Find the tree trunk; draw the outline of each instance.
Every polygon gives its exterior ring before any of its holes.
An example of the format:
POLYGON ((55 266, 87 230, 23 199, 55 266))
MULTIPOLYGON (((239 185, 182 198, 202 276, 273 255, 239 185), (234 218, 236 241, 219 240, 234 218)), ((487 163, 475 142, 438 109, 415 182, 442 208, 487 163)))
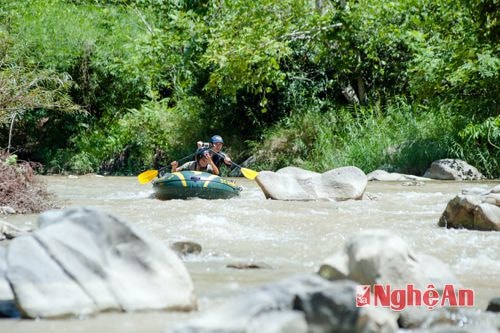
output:
POLYGON ((359 99, 362 104, 366 104, 367 100, 366 92, 365 87, 364 81, 362 77, 360 75, 357 79, 357 83, 358 93, 359 99))
POLYGON ((13 129, 15 120, 17 113, 18 112, 14 112, 12 116, 11 122, 9 130, 8 142, 7 149, 7 153, 10 153, 12 137, 13 133, 13 129))

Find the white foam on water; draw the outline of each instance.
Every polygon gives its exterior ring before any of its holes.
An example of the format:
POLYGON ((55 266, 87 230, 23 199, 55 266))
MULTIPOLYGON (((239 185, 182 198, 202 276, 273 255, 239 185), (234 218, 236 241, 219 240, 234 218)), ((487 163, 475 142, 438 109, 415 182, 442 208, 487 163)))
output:
POLYGON ((149 191, 129 192, 119 192, 107 194, 100 197, 98 198, 105 200, 125 200, 144 199, 151 198, 151 196, 155 193, 151 190, 147 190, 149 191))
POLYGON ((235 220, 230 220, 224 216, 209 214, 196 214, 193 219, 185 223, 180 227, 180 231, 185 231, 193 232, 200 235, 204 240, 231 241, 247 240, 262 241, 268 241, 283 237, 283 235, 274 234, 271 230, 255 225, 248 225, 239 223, 235 220))
POLYGON ((496 277, 497 280, 500 276, 500 261, 497 255, 488 252, 471 254, 464 251, 463 255, 458 258, 456 263, 452 269, 458 274, 480 274, 484 277, 488 276, 492 277, 496 277))
POLYGON ((198 254, 192 254, 186 255, 182 257, 183 261, 188 262, 194 263, 201 262, 219 262, 226 261, 232 257, 229 253, 222 251, 223 252, 218 252, 206 251, 202 248, 202 252, 198 254))

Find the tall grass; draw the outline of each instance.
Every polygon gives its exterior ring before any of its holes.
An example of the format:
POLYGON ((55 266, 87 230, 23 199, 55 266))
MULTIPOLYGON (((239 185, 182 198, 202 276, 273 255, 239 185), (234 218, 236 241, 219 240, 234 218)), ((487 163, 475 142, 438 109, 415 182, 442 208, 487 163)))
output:
POLYGON ((495 117, 491 117, 481 120, 476 120, 463 117, 460 118, 462 128, 457 134, 457 140, 453 147, 452 153, 458 157, 467 161, 473 161, 483 174, 490 178, 500 178, 500 114, 495 117))
POLYGON ((341 107, 322 114, 314 110, 298 113, 275 127, 264 134, 263 143, 256 151, 260 168, 275 169, 288 165, 293 165, 320 172, 338 167, 352 165, 358 167, 367 173, 377 169, 422 175, 434 160, 454 156, 452 148, 456 145, 455 134, 456 120, 446 108, 430 108, 409 105, 403 99, 390 104, 383 108, 379 106, 341 107))

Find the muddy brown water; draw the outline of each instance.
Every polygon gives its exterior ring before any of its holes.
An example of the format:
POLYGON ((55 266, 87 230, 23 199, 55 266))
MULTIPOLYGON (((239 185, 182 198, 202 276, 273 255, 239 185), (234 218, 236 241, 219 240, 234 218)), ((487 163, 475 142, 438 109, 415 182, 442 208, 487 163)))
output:
MULTIPOLYGON (((422 186, 404 186, 402 182, 369 182, 367 192, 375 199, 371 200, 336 202, 291 202, 266 200, 256 183, 243 178, 234 179, 244 189, 240 197, 227 200, 183 200, 161 201, 151 198, 152 190, 150 184, 140 185, 135 177, 105 177, 90 175, 77 177, 49 176, 43 178, 61 207, 90 206, 114 214, 123 219, 137 224, 153 233, 167 245, 177 241, 188 240, 197 242, 203 246, 202 254, 185 258, 186 266, 193 280, 201 312, 239 292, 301 272, 315 272, 324 259, 342 248, 346 239, 362 230, 377 228, 386 229, 403 238, 414 250, 432 255, 447 263, 465 287, 474 289, 476 307, 483 310, 493 296, 500 296, 500 233, 439 228, 437 222, 448 201, 465 188, 478 187, 486 189, 498 185, 500 181, 474 182, 427 182, 422 186), (264 263, 265 269, 240 270, 226 267, 236 263, 264 263)), ((87 318, 75 318, 60 320, 0 320, 0 332, 104 332, 108 333, 143 332, 159 332, 197 313, 178 313, 150 312, 146 313, 105 313, 87 318)), ((4 218, 11 224, 36 228, 37 215, 15 215, 4 218)))

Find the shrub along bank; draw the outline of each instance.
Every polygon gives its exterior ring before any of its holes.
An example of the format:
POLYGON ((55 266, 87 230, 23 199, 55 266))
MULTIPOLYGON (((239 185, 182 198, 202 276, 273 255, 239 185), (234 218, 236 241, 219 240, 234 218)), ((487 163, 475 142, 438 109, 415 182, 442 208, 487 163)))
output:
POLYGON ((55 208, 51 197, 47 191, 45 184, 38 179, 35 175, 31 164, 26 162, 18 163, 16 155, 11 155, 0 150, 0 207, 10 207, 17 213, 38 213, 48 209, 55 208))
POLYGON ((490 178, 500 177, 500 128, 500 117, 491 117, 482 123, 473 125, 444 107, 432 109, 416 107, 401 101, 388 105, 383 112, 380 107, 343 107, 336 111, 322 114, 312 111, 304 112, 288 118, 264 133, 264 140, 254 145, 260 169, 276 169, 291 165, 322 172, 334 168, 349 165, 356 165, 367 173, 380 168, 388 171, 419 175, 423 175, 433 161, 444 158, 456 158, 469 161, 490 178))

